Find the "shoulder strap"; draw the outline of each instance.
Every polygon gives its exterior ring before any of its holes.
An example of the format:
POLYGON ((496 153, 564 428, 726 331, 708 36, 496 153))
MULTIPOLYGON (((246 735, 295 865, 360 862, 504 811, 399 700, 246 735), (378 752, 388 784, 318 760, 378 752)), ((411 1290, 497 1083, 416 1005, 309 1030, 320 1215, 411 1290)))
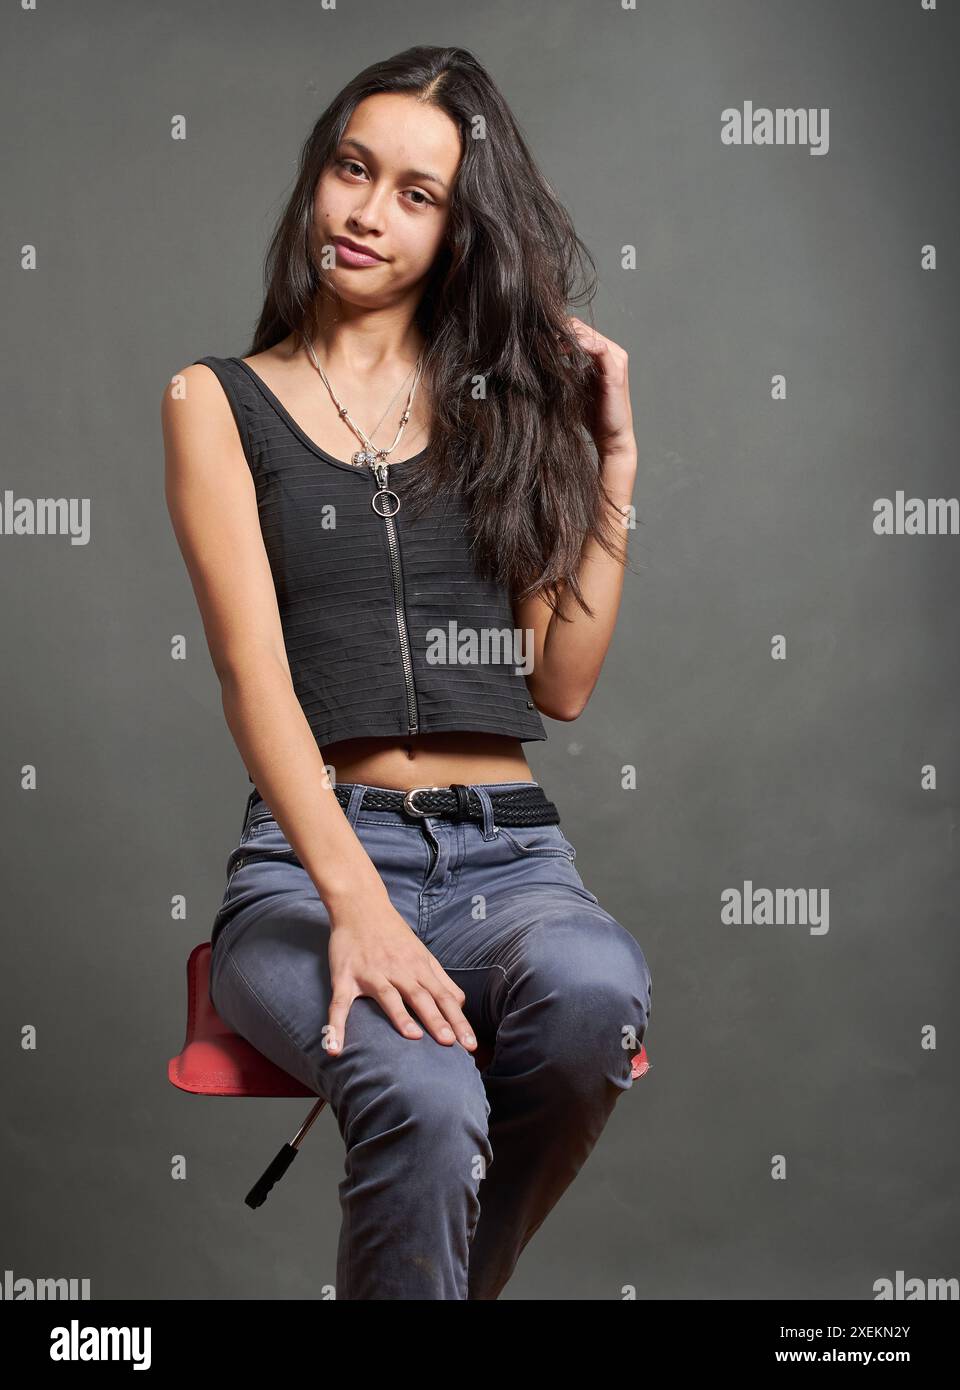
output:
POLYGON ((228 400, 235 420, 246 459, 252 471, 256 473, 256 454, 252 444, 250 429, 250 416, 257 408, 258 400, 257 393, 252 390, 249 378, 231 359, 208 355, 195 360, 194 365, 205 365, 215 373, 228 400))

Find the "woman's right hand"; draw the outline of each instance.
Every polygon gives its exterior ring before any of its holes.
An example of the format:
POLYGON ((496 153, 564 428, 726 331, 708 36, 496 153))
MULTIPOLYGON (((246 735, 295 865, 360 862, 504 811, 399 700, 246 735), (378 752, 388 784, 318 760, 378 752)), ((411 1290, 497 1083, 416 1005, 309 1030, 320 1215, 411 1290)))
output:
POLYGON ((414 1009, 433 1037, 446 1046, 458 1039, 468 1051, 477 1047, 475 1035, 461 1008, 466 997, 387 899, 374 905, 357 899, 329 910, 331 929, 328 955, 332 984, 332 996, 323 1045, 330 1054, 342 1051, 347 1019, 353 1000, 362 996, 374 998, 400 1033, 414 1040, 424 1035, 405 1005, 414 1009))

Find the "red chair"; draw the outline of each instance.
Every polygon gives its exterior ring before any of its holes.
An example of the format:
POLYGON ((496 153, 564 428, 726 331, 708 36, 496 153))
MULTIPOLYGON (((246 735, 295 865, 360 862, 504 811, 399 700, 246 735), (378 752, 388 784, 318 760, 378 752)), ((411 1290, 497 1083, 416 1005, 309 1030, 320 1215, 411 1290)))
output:
MULTIPOLYGON (((277 1066, 239 1035, 231 1031, 219 1017, 209 997, 210 941, 203 941, 191 951, 187 964, 188 1002, 186 1036, 182 1051, 168 1061, 168 1080, 182 1091, 210 1096, 289 1097, 313 1099, 315 1103, 294 1138, 282 1148, 244 1200, 252 1209, 261 1206, 274 1185, 284 1175, 299 1151, 300 1144, 327 1102, 294 1077, 277 1066)), ((632 1061, 632 1076, 641 1076, 650 1068, 643 1045, 632 1061)), ((482 1072, 491 1062, 494 1048, 480 1044, 473 1056, 482 1072)))

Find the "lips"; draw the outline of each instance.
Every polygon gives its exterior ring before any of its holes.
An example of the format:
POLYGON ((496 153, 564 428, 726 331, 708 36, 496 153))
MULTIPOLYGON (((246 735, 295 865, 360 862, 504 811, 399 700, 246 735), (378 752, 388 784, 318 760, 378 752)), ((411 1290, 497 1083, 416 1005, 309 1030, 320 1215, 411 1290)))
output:
POLYGON ((384 258, 367 247, 351 242, 348 238, 336 237, 333 242, 337 249, 337 261, 349 267, 359 267, 376 265, 384 263, 384 258))

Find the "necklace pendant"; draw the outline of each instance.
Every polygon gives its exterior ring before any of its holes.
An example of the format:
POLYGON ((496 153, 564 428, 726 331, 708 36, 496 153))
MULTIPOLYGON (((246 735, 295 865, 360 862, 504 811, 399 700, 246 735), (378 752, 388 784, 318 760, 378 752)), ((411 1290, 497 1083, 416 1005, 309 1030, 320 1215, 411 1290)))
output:
POLYGON ((355 465, 360 467, 373 464, 375 460, 376 455, 365 449, 361 449, 352 456, 352 461, 355 465))

